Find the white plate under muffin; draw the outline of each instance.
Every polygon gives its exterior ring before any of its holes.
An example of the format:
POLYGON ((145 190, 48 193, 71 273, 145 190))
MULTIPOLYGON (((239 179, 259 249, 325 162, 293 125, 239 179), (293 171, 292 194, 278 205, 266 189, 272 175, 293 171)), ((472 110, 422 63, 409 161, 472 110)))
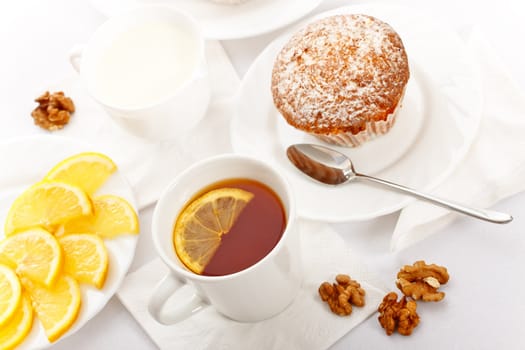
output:
POLYGON ((404 100, 396 123, 388 133, 355 149, 337 148, 352 158, 358 171, 403 184, 421 190, 429 191, 443 181, 455 168, 464 157, 477 132, 480 120, 481 100, 480 78, 475 61, 458 35, 442 23, 435 22, 430 16, 405 7, 385 5, 362 5, 344 7, 324 13, 301 23, 270 44, 255 61, 243 79, 231 125, 231 137, 234 150, 239 153, 248 154, 270 162, 284 172, 289 179, 297 197, 299 215, 306 218, 332 222, 364 220, 391 213, 406 206, 413 198, 358 182, 334 187, 318 183, 298 171, 287 159, 285 151, 288 145, 299 142, 321 143, 315 138, 294 129, 285 122, 273 105, 270 87, 271 72, 276 55, 293 32, 308 22, 323 16, 345 13, 362 13, 371 15, 388 23, 400 34, 408 54, 411 73, 404 100))

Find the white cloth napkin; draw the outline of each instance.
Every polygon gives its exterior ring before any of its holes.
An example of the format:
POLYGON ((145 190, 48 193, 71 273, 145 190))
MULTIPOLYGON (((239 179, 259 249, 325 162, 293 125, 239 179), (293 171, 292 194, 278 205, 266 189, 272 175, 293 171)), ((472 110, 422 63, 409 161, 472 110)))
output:
MULTIPOLYGON (((499 61, 492 49, 484 39, 482 33, 474 29, 468 41, 468 46, 472 53, 479 60, 483 89, 483 105, 480 129, 477 136, 466 157, 453 174, 434 190, 433 194, 477 207, 490 207, 502 199, 525 190, 525 95, 514 83, 499 61)), ((391 240, 391 249, 395 251, 403 248, 429 236, 443 228, 460 215, 422 201, 417 201, 404 208, 401 212, 391 240)))
POLYGON ((154 260, 127 276, 118 292, 121 301, 161 349, 299 349, 303 350, 327 348, 349 331, 375 312, 385 292, 366 282, 375 278, 366 268, 355 254, 347 248, 343 239, 325 224, 301 222, 301 247, 303 255, 304 278, 301 291, 292 304, 280 314, 270 319, 256 323, 242 323, 231 320, 222 316, 209 306, 188 319, 173 325, 163 325, 154 320, 148 312, 148 301, 156 285, 169 270, 160 259, 154 260), (361 308, 354 307, 351 315, 346 317, 337 316, 331 312, 326 304, 322 302, 318 294, 319 285, 324 281, 333 281, 338 273, 346 273, 360 282, 366 292, 365 306, 361 308))
MULTIPOLYGON (((154 142, 132 136, 118 127, 97 102, 89 96, 78 75, 72 77, 50 87, 51 91, 63 91, 74 100, 76 110, 68 124, 64 129, 50 133, 53 135, 73 138, 93 145, 93 149, 102 150, 113 159, 129 181, 134 190, 139 210, 157 200, 161 192, 180 171, 196 160, 219 153, 231 151, 229 132, 229 121, 232 105, 230 101, 239 87, 239 78, 220 43, 216 41, 207 41, 206 52, 211 88, 211 100, 205 117, 186 137, 164 142, 154 142)), ((0 138, 6 139, 16 135, 21 136, 51 134, 33 125, 29 112, 37 105, 28 101, 28 116, 11 128, 0 129, 0 138)), ((197 104, 201 102, 197 99, 189 102, 197 104)))

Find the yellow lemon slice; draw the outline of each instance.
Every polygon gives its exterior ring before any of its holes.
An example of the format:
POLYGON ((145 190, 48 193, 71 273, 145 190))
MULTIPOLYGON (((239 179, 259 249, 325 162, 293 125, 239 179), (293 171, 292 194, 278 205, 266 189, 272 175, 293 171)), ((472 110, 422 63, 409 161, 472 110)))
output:
POLYGON ((50 181, 58 181, 68 183, 82 188, 88 195, 92 195, 96 190, 100 188, 108 178, 112 174, 117 170, 117 166, 109 157, 103 154, 94 152, 83 152, 67 158, 61 161, 48 172, 44 179, 50 181))
POLYGON ((64 272, 73 277, 79 282, 93 285, 99 289, 103 287, 107 275, 109 263, 108 254, 104 241, 98 235, 90 234, 71 234, 58 238, 64 253, 64 272))
POLYGON ((18 307, 21 299, 22 293, 21 285, 17 276, 13 270, 10 267, 0 264, 0 329, 3 329, 5 324, 11 319, 18 307))
POLYGON ((206 266, 219 246, 221 241, 221 236, 229 231, 245 207, 254 196, 251 192, 235 188, 220 188, 206 193, 196 199, 186 206, 179 215, 176 222, 173 236, 175 249, 178 256, 185 265, 192 271, 199 274, 203 271, 206 266))
POLYGON ((137 215, 133 207, 123 198, 113 195, 103 195, 93 198, 93 215, 78 218, 71 220, 66 223, 58 230, 57 235, 76 233, 94 233, 104 238, 112 238, 124 234, 135 234, 139 232, 139 225, 137 215))
POLYGON ((29 298, 25 293, 22 294, 20 306, 16 309, 13 316, 8 323, 0 327, 0 349, 5 350, 9 350, 13 349, 22 342, 31 330, 33 322, 33 309, 29 298))
POLYGON ((92 210, 91 202, 87 194, 81 188, 60 182, 41 182, 34 185, 21 194, 14 202, 10 208, 7 217, 5 225, 5 234, 8 236, 19 230, 36 226, 41 226, 51 230, 57 225, 76 217, 91 214, 92 210))
POLYGON ((81 297, 79 285, 74 278, 66 275, 61 275, 53 287, 47 288, 24 278, 21 279, 22 284, 29 294, 31 298, 33 306, 38 318, 42 324, 46 335, 49 341, 52 342, 58 339, 70 328, 77 318, 81 304, 81 297))
POLYGON ((0 242, 0 252, 1 260, 8 263, 16 272, 21 277, 25 277, 47 286, 53 285, 61 270, 63 261, 63 257, 62 250, 55 236, 43 229, 39 228, 35 228, 20 232, 14 235, 7 237, 0 242))

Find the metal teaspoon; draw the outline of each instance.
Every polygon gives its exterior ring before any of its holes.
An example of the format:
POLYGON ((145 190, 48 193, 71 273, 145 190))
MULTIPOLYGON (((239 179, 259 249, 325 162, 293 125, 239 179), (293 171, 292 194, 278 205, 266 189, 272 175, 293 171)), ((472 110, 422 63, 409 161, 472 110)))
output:
POLYGON ((287 151, 287 155, 290 161, 300 170, 307 175, 316 180, 323 183, 333 185, 343 184, 357 179, 361 179, 381 184, 402 193, 411 195, 415 197, 429 202, 476 218, 495 223, 508 223, 514 219, 511 215, 490 210, 473 208, 412 189, 407 187, 374 177, 362 174, 356 172, 350 159, 345 155, 327 147, 311 144, 296 144, 288 147, 287 151))

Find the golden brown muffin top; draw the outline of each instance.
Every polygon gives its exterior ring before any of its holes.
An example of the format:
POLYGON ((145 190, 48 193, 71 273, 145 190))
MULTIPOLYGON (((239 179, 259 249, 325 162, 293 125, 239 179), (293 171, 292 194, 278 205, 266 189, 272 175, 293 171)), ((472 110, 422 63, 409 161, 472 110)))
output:
POLYGON ((387 24, 373 17, 365 15, 352 14, 331 16, 311 23, 293 35, 277 56, 273 69, 271 86, 274 103, 289 124, 304 131, 322 134, 334 134, 351 131, 354 135, 366 128, 366 123, 372 121, 385 120, 396 108, 402 96, 409 77, 409 70, 407 57, 402 41, 396 32, 387 24))

